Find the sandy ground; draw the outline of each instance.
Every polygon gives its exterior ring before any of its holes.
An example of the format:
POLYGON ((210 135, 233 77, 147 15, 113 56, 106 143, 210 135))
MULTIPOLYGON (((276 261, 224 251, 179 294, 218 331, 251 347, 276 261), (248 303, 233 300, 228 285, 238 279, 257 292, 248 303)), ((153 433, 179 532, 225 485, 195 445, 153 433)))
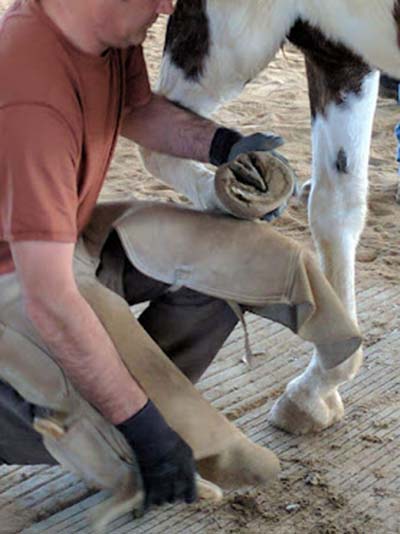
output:
MULTIPOLYGON (((215 514, 215 523, 203 532, 265 533, 312 532, 324 534, 378 532, 397 532, 372 521, 366 505, 364 513, 354 514, 346 504, 346 498, 328 485, 324 478, 324 469, 315 458, 305 460, 297 450, 286 456, 296 468, 286 472, 278 484, 263 492, 257 490, 231 496, 215 514), (282 512, 287 515, 293 513, 293 521, 279 527, 282 512), (291 502, 301 507, 290 511, 286 508, 291 502)), ((246 133, 273 129, 287 140, 283 151, 293 164, 301 181, 309 179, 311 158, 310 141, 310 119, 303 61, 302 56, 291 47, 287 47, 284 55, 280 54, 265 72, 249 85, 241 97, 218 113, 217 119, 226 125, 234 127, 246 133)), ((370 165, 369 213, 366 227, 358 250, 357 271, 357 286, 366 290, 376 288, 394 288, 399 281, 400 251, 399 247, 400 207, 395 201, 397 182, 393 128, 399 116, 399 108, 395 102, 380 100, 375 120, 370 165)), ((143 171, 135 146, 125 141, 120 141, 102 195, 107 198, 130 194, 142 198, 155 198, 171 201, 185 201, 179 195, 143 171)), ((276 224, 284 233, 312 246, 307 221, 306 208, 300 204, 292 206, 276 224)), ((395 311, 382 322, 368 306, 363 311, 361 322, 373 326, 365 332, 368 346, 383 340, 389 322, 396 319, 395 311)), ((153 82, 161 55, 164 23, 160 22, 150 33, 146 45, 146 56, 153 82)), ((247 412, 245 406, 239 413, 232 409, 229 415, 233 420, 247 412)), ((364 442, 374 444, 374 434, 366 432, 364 442)), ((377 414, 385 409, 385 398, 382 404, 374 407, 377 414)), ((0 0, 0 11, 11 3, 7 0, 0 0)), ((353 468, 357 468, 358 457, 353 456, 353 468)), ((259 408, 257 404, 248 406, 249 410, 259 408)), ((357 424, 357 416, 353 422, 357 424)))

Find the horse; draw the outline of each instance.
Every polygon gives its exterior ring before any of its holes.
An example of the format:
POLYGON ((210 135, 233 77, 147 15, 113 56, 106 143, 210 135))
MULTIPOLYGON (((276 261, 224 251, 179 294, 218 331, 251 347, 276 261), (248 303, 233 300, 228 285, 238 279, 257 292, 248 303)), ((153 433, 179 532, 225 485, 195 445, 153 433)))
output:
MULTIPOLYGON (((365 223, 367 210, 368 167, 371 133, 378 92, 380 70, 400 79, 400 0, 338 0, 332 1, 302 0, 178 0, 174 14, 169 18, 157 92, 174 102, 207 117, 225 102, 239 95, 247 83, 265 69, 287 39, 298 48, 305 56, 312 124, 312 167, 311 180, 303 186, 302 195, 307 197, 311 231, 324 272, 352 318, 357 321, 355 290, 355 252, 365 223)), ((323 369, 315 352, 303 373, 288 383, 285 391, 272 408, 270 418, 273 424, 289 432, 300 434, 325 429, 343 418, 344 408, 338 387, 353 378, 362 364, 362 351, 358 350, 347 362, 331 370, 323 369)), ((214 174, 204 165, 142 150, 145 165, 149 171, 189 198, 196 207, 208 211, 215 211, 214 174)))

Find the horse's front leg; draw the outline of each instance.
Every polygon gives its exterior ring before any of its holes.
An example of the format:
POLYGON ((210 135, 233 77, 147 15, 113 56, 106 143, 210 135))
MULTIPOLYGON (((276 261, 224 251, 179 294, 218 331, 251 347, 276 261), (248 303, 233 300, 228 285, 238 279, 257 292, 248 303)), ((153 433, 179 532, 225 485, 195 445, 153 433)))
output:
MULTIPOLYGON (((352 317, 356 322, 355 284, 354 286, 356 248, 365 222, 367 209, 368 167, 370 140, 377 95, 379 74, 371 71, 364 65, 353 58, 352 64, 347 64, 342 50, 338 62, 323 63, 321 54, 307 56, 307 65, 312 115, 313 167, 311 192, 309 202, 309 218, 314 239, 316 243, 322 265, 326 275, 352 317)), ((316 352, 304 373, 289 383, 284 394, 275 404, 271 413, 272 422, 277 426, 292 432, 301 433, 321 430, 340 420, 344 414, 343 404, 337 387, 355 376, 362 362, 361 349, 343 364, 331 370, 324 369, 316 352)))
MULTIPOLYGON (((165 49, 157 91, 172 101, 208 118, 222 103, 240 94, 246 83, 252 79, 266 66, 276 53, 295 15, 294 10, 289 9, 293 0, 250 3, 244 2, 221 2, 217 0, 178 0, 174 14, 169 21, 165 49), (266 20, 271 21, 271 32, 266 27, 266 20), (282 8, 287 10, 282 16, 282 8)), ((150 173, 161 179, 186 196, 197 208, 208 211, 220 211, 221 208, 214 191, 214 173, 205 166, 196 162, 175 158, 146 150, 142 150, 142 156, 146 167, 150 173)))
MULTIPOLYGON (((207 211, 218 211, 219 209, 214 191, 214 173, 204 165, 194 161, 186 160, 158 153, 141 147, 140 151, 145 166, 152 175, 160 179, 188 198, 196 208, 207 211)), ((223 95, 208 95, 202 84, 195 80, 188 78, 183 68, 175 64, 173 59, 167 50, 163 58, 157 92, 176 103, 194 111, 203 116, 209 116, 218 106, 223 95)), ((204 56, 203 61, 207 61, 204 56)))

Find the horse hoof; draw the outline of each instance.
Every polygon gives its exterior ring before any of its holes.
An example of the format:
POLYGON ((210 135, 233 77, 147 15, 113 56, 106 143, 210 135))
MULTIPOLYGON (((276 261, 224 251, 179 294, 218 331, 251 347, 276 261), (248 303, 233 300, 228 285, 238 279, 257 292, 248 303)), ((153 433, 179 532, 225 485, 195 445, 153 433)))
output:
POLYGON ((301 435, 309 433, 317 433, 331 426, 342 419, 344 415, 344 408, 339 392, 335 391, 325 399, 310 396, 305 400, 304 395, 300 402, 296 402, 296 398, 290 398, 287 391, 277 400, 272 408, 270 415, 270 422, 275 426, 287 432, 297 435, 301 435))

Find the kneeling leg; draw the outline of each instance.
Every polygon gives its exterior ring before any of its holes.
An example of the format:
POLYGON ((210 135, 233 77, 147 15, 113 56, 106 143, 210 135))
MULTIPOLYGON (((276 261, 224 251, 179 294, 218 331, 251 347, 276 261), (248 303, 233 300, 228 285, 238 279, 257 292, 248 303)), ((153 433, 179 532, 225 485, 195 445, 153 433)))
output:
POLYGON ((140 315, 139 321, 147 332, 180 370, 194 383, 198 381, 211 363, 227 338, 234 328, 238 320, 235 314, 226 302, 194 291, 187 288, 181 288, 176 291, 168 292, 156 300, 151 302, 148 308, 140 315))

